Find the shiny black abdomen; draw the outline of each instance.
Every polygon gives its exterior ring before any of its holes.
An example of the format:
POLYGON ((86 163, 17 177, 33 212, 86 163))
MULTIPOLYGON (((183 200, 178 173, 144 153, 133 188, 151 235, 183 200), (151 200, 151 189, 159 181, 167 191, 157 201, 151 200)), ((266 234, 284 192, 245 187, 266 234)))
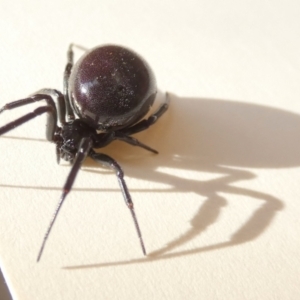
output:
POLYGON ((131 50, 119 46, 111 45, 106 45, 87 51, 75 65, 72 70, 69 82, 69 95, 74 110, 79 117, 95 129, 102 130, 114 130, 129 126, 143 117, 149 110, 155 98, 156 92, 156 82, 152 71, 144 59, 131 50))

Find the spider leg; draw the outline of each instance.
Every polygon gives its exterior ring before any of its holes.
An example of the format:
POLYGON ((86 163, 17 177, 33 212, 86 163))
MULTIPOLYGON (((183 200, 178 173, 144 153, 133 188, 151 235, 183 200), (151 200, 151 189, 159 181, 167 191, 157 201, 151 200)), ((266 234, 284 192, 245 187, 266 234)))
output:
POLYGON ((140 142, 136 139, 132 137, 126 135, 118 131, 111 131, 113 132, 99 133, 95 136, 93 148, 101 148, 106 146, 115 140, 120 140, 125 142, 134 146, 138 146, 156 154, 158 153, 157 151, 146 145, 140 142))
POLYGON ((97 153, 92 150, 89 155, 92 158, 97 162, 114 170, 116 173, 119 183, 125 202, 131 213, 134 223, 140 242, 142 250, 144 255, 146 255, 146 252, 141 232, 134 209, 134 205, 131 198, 130 194, 125 181, 124 178, 124 174, 119 164, 112 158, 105 154, 99 153, 97 153))
POLYGON ((75 116, 70 102, 69 95, 69 78, 71 74, 71 71, 73 67, 74 63, 74 54, 73 47, 76 47, 84 51, 88 50, 81 46, 73 44, 70 44, 67 53, 67 62, 64 73, 64 79, 63 83, 64 87, 64 94, 67 112, 67 113, 68 120, 74 120, 75 118, 75 116))
POLYGON ((49 141, 54 141, 54 136, 57 129, 56 121, 57 115, 56 116, 56 111, 53 107, 49 106, 41 106, 36 109, 32 112, 25 115, 1 127, 0 128, 0 135, 2 135, 11 130, 23 124, 40 115, 44 113, 48 113, 47 130, 46 134, 49 141))
MULTIPOLYGON (((49 112, 47 122, 46 137, 48 141, 54 141, 54 135, 58 128, 57 123, 57 119, 58 117, 61 124, 65 124, 65 105, 63 95, 59 91, 51 89, 43 89, 31 95, 30 97, 14 101, 6 104, 0 110, 0 114, 6 110, 11 110, 25 105, 44 100, 46 101, 48 107, 50 108, 48 112, 49 112), (57 103, 56 107, 55 103, 53 99, 56 99, 57 103)), ((9 129, 9 124, 14 124, 16 123, 12 122, 3 127, 7 128, 5 132, 10 130, 14 128, 14 125, 9 129)), ((28 118, 27 122, 34 117, 30 114, 27 114, 28 118)), ((20 124, 15 126, 15 127, 21 125, 20 124)), ((26 122, 25 120, 22 124, 26 122)))
POLYGON ((145 149, 153 153, 158 154, 158 151, 142 143, 136 139, 132 137, 122 134, 118 132, 116 132, 116 134, 115 139, 123 141, 134 146, 137 146, 145 149))
POLYGON ((35 101, 46 100, 47 104, 49 105, 53 105, 53 99, 57 100, 56 101, 56 108, 59 121, 62 125, 65 124, 66 120, 65 121, 66 111, 65 100, 63 95, 60 91, 53 89, 46 89, 44 88, 31 95, 33 98, 38 99, 35 101))
POLYGON ((70 191, 72 187, 77 175, 83 161, 84 161, 88 154, 92 146, 92 142, 90 138, 83 138, 81 141, 76 157, 75 157, 73 165, 65 183, 61 197, 46 232, 37 258, 37 262, 39 261, 41 257, 46 243, 53 226, 56 219, 64 201, 67 195, 70 191))
POLYGON ((64 89, 63 89, 65 100, 66 107, 67 113, 67 118, 68 120, 72 120, 75 119, 75 115, 74 114, 70 103, 69 94, 69 79, 74 62, 74 53, 72 48, 73 46, 74 45, 70 44, 67 53, 67 62, 64 73, 64 79, 63 83, 64 89))
POLYGON ((65 107, 64 98, 61 92, 58 91, 53 89, 41 89, 27 98, 21 99, 8 103, 1 108, 0 109, 0 113, 4 112, 6 110, 10 110, 29 104, 43 100, 45 100, 48 106, 54 107, 56 111, 57 110, 57 114, 61 124, 65 124, 65 107), (56 107, 53 99, 56 99, 57 103, 57 108, 56 107))
POLYGON ((167 110, 169 106, 170 98, 169 94, 167 92, 166 95, 166 99, 164 103, 158 108, 158 110, 147 119, 142 120, 139 122, 128 128, 124 128, 118 131, 119 132, 123 133, 126 135, 131 135, 141 131, 145 130, 155 123, 167 110))

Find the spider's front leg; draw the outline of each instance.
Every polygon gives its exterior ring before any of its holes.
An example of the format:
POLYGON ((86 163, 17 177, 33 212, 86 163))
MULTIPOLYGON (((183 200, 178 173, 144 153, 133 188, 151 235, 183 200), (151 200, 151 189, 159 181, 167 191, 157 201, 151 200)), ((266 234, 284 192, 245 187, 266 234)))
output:
POLYGON ((64 203, 66 197, 71 190, 79 170, 83 162, 89 153, 90 150, 92 146, 92 141, 90 138, 86 137, 82 138, 75 158, 73 165, 65 183, 62 194, 53 216, 48 227, 45 235, 38 255, 37 262, 39 261, 43 252, 46 243, 53 226, 56 219, 61 208, 63 203, 64 203))
POLYGON ((73 44, 70 44, 70 45, 67 52, 67 63, 65 67, 63 84, 64 88, 63 90, 66 103, 67 117, 68 120, 72 120, 76 118, 75 117, 73 111, 71 107, 69 96, 69 80, 70 76, 74 63, 74 59, 73 44))
POLYGON ((52 142, 55 141, 55 134, 59 128, 57 124, 58 117, 61 124, 65 124, 65 104, 63 95, 58 91, 50 89, 42 89, 29 97, 11 102, 6 104, 0 109, 0 113, 1 113, 7 110, 11 110, 25 105, 44 100, 46 101, 47 106, 42 106, 27 114, 1 127, 0 128, 0 135, 1 135, 23 124, 44 113, 48 113, 46 136, 47 140, 52 142), (57 99, 57 108, 55 103, 53 99, 57 99))
POLYGON ((73 48, 76 47, 80 49, 81 50, 86 51, 87 49, 78 45, 72 44, 70 44, 67 51, 67 63, 65 67, 63 84, 64 88, 64 91, 63 89, 65 99, 67 115, 67 119, 70 121, 75 119, 75 116, 70 102, 69 95, 69 80, 74 63, 74 53, 73 48))
POLYGON ((134 209, 134 205, 131 198, 130 194, 125 181, 124 178, 124 174, 122 169, 120 166, 114 159, 107 155, 102 153, 97 153, 92 150, 91 149, 89 156, 97 162, 115 171, 118 179, 119 185, 121 189, 125 202, 131 213, 134 223, 140 242, 142 250, 144 255, 146 255, 146 252, 141 232, 137 219, 134 209))

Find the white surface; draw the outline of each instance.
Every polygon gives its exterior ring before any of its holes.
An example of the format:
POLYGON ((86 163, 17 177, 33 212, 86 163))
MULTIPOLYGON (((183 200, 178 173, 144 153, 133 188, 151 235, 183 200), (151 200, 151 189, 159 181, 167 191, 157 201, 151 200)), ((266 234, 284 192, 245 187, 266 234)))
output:
MULTIPOLYGON (((159 150, 161 154, 154 156, 142 150, 118 143, 113 144, 103 150, 118 160, 123 167, 133 197, 149 256, 142 256, 129 213, 125 206, 114 175, 89 162, 79 174, 73 191, 68 197, 51 235, 40 264, 35 262, 42 238, 60 195, 61 188, 69 170, 68 164, 56 165, 54 146, 44 141, 45 118, 41 117, 0 138, 0 264, 14 299, 288 299, 299 299, 300 257, 300 207, 299 203, 300 189, 300 83, 300 1, 257 1, 110 1, 1 1, 0 5, 0 86, 1 104, 24 97, 43 87, 62 88, 62 74, 66 60, 66 50, 70 41, 89 48, 104 43, 122 44, 132 48, 145 57, 155 72, 160 91, 170 91, 172 104, 169 111, 154 127, 136 136, 142 141, 159 150)), ((28 106, 1 115, 0 126, 33 108, 28 106)))

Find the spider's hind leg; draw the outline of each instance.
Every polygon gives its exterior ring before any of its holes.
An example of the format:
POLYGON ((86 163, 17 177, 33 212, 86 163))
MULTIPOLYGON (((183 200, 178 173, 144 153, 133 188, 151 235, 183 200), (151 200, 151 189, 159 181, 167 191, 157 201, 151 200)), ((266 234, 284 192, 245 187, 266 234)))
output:
POLYGON ((143 131, 147 129, 155 123, 167 110, 169 106, 170 98, 168 93, 166 93, 166 95, 165 102, 158 108, 156 112, 152 114, 149 118, 145 119, 142 120, 130 127, 121 129, 122 130, 117 130, 115 133, 115 139, 120 140, 121 140, 134 146, 138 146, 147 150, 153 153, 158 154, 158 151, 142 143, 136 139, 129 136, 130 135, 143 131))
POLYGON ((129 144, 133 146, 137 146, 149 151, 155 154, 158 154, 158 151, 146 145, 138 140, 134 138, 123 134, 118 132, 116 132, 115 138, 116 140, 120 140, 129 144))
POLYGON ((155 123, 167 110, 169 106, 170 101, 170 97, 168 93, 166 93, 166 95, 165 102, 158 108, 156 112, 152 114, 149 118, 141 120, 141 121, 128 128, 124 128, 118 131, 126 135, 131 135, 147 129, 155 123))

